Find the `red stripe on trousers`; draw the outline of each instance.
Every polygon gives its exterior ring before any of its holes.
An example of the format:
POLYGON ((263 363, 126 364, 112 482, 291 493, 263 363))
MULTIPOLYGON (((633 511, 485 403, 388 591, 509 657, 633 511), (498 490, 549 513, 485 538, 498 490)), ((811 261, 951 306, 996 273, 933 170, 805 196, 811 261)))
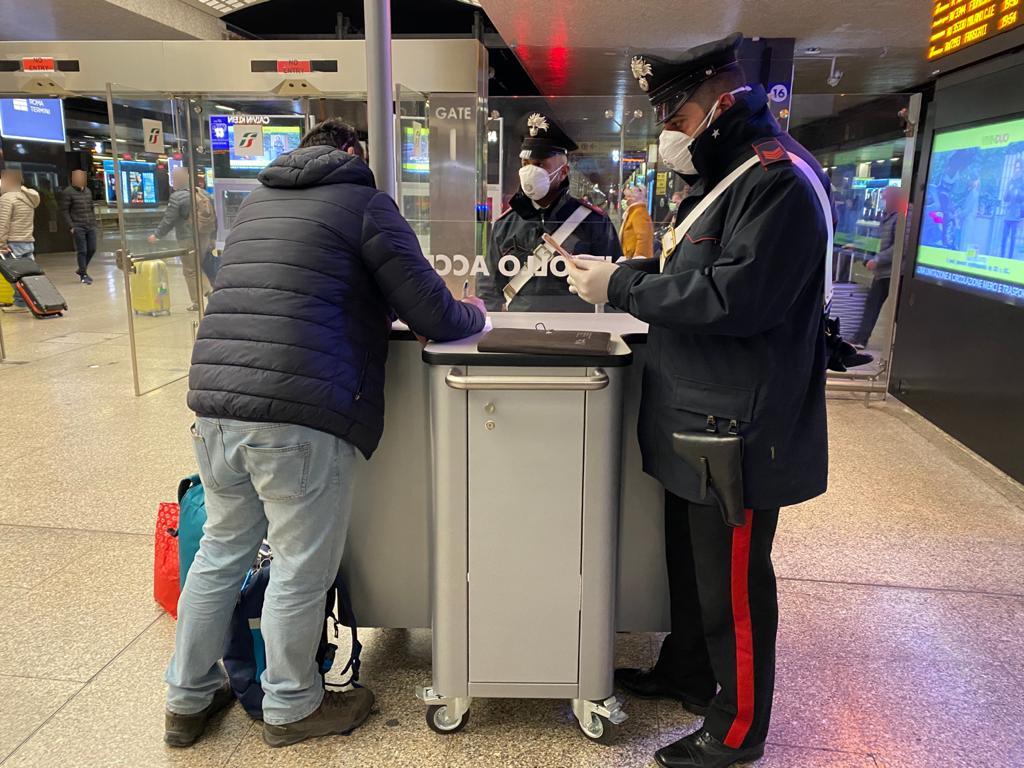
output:
POLYGON ((754 654, 748 590, 749 561, 752 526, 752 510, 748 508, 745 512, 746 520, 744 527, 733 529, 731 560, 731 594, 735 641, 737 703, 737 714, 724 741, 725 746, 736 749, 740 748, 751 727, 754 711, 754 654))

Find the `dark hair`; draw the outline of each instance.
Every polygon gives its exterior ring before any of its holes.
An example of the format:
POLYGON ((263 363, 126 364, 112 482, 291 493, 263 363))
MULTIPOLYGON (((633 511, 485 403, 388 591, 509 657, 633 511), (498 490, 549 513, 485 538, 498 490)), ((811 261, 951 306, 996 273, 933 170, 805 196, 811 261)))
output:
POLYGON ((724 93, 730 92, 747 84, 746 77, 739 65, 734 65, 719 72, 699 86, 691 98, 694 101, 708 111, 716 99, 724 93))
POLYGON ((363 158, 363 151, 357 131, 354 127, 339 118, 330 118, 317 125, 305 134, 301 140, 300 147, 321 146, 331 146, 343 151, 353 148, 356 156, 363 158))

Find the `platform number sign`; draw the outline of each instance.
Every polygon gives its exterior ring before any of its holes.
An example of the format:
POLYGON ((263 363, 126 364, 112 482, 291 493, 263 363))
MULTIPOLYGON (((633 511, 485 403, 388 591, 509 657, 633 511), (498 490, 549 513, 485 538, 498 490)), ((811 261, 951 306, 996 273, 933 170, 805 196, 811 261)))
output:
POLYGON ((780 83, 772 86, 769 91, 769 97, 773 103, 784 103, 789 97, 789 88, 784 84, 780 83))
POLYGON ((161 121, 143 118, 142 121, 143 143, 144 141, 145 152, 155 154, 163 154, 165 149, 163 126, 161 121))
POLYGON ((259 157, 264 155, 263 129, 262 125, 239 125, 235 124, 232 129, 234 140, 234 154, 239 157, 259 157))

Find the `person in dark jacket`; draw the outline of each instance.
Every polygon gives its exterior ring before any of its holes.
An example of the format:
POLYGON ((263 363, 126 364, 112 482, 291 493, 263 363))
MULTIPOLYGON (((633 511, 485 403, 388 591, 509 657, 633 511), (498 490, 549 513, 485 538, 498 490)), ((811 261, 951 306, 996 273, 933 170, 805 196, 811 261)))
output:
POLYGON ((666 246, 665 262, 635 260, 619 265, 579 260, 570 266, 569 281, 580 296, 593 303, 607 302, 649 323, 639 430, 645 471, 666 486, 665 530, 672 627, 654 670, 618 670, 617 681, 634 695, 672 698, 705 717, 702 729, 656 752, 657 762, 669 768, 720 768, 761 757, 767 735, 773 694, 778 606, 771 550, 780 508, 823 494, 827 484, 826 365, 824 301, 829 219, 826 178, 811 154, 780 129, 770 112, 764 88, 747 84, 736 58, 740 34, 691 50, 674 62, 637 56, 632 69, 664 124, 659 157, 693 186, 677 212, 676 228, 715 187, 737 170, 738 176, 689 228, 666 246), (728 527, 716 506, 704 496, 700 475, 674 451, 673 434, 738 434, 742 441, 742 525, 728 527))
POLYGON ((534 112, 524 119, 521 150, 520 189, 511 199, 509 208, 494 224, 487 255, 488 274, 478 278, 478 293, 491 311, 546 312, 593 312, 592 308, 568 292, 564 259, 552 253, 541 238, 546 233, 558 239, 563 232, 561 245, 571 253, 596 255, 615 260, 622 257, 622 250, 613 224, 602 210, 569 194, 569 154, 578 147, 551 118, 534 112))
POLYGON ((62 191, 60 198, 60 213, 63 221, 73 238, 77 256, 77 274, 83 284, 90 285, 94 282, 88 273, 88 268, 97 248, 97 224, 92 193, 87 184, 87 176, 84 170, 73 170, 71 176, 71 184, 62 191))
POLYGON ((189 172, 187 168, 180 166, 172 172, 171 181, 172 189, 164 214, 155 232, 149 236, 148 243, 153 244, 173 231, 177 248, 184 249, 188 252, 181 257, 182 273, 190 299, 189 311, 198 311, 199 291, 199 259, 197 255, 193 232, 192 197, 189 172))
POLYGON ((340 567, 360 457, 370 458, 382 435, 384 420, 384 372, 392 323, 397 315, 422 337, 447 341, 481 332, 486 316, 480 299, 455 300, 421 252, 415 234, 388 195, 376 189, 370 168, 355 155, 359 140, 353 128, 332 118, 306 134, 299 148, 278 158, 258 176, 262 186, 252 192, 237 214, 193 352, 188 403, 198 417, 191 433, 206 497, 207 520, 203 538, 180 599, 175 651, 167 671, 168 690, 165 741, 173 746, 188 746, 201 736, 210 717, 233 699, 219 660, 238 589, 265 535, 274 553, 273 574, 267 590, 261 624, 268 664, 262 675, 264 739, 273 747, 354 729, 367 718, 374 698, 365 687, 342 693, 325 692, 314 657, 323 627, 325 596, 340 567))
POLYGON ((860 326, 852 341, 855 346, 862 348, 866 347, 873 332, 882 308, 888 297, 891 283, 893 261, 899 217, 904 211, 903 195, 900 187, 890 186, 882 192, 885 208, 885 214, 880 224, 880 244, 878 253, 865 265, 874 274, 865 303, 864 312, 860 326))

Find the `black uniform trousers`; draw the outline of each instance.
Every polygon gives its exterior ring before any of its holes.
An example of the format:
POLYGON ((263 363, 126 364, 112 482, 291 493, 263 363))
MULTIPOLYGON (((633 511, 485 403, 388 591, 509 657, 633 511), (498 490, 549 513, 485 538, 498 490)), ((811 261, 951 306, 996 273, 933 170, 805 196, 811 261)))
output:
POLYGON ((665 520, 666 548, 671 607, 671 634, 665 639, 655 671, 662 678, 700 700, 713 700, 703 726, 716 738, 733 748, 757 745, 766 741, 774 688, 778 602, 771 550, 778 520, 779 509, 747 510, 747 524, 739 529, 726 526, 717 507, 693 504, 666 491, 665 520))

